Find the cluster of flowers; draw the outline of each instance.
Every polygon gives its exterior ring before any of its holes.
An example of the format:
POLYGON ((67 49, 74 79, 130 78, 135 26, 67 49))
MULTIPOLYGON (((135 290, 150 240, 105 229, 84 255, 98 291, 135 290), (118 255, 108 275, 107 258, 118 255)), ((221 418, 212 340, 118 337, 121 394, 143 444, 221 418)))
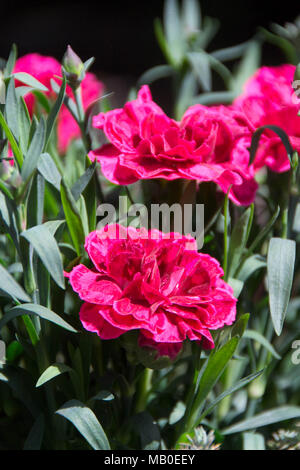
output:
MULTIPOLYGON (((252 135, 258 127, 268 124, 277 125, 286 131, 295 150, 300 151, 300 130, 299 103, 293 99, 292 83, 296 67, 285 65, 278 67, 263 67, 246 83, 244 91, 230 106, 212 106, 194 105, 187 109, 180 122, 173 120, 153 101, 148 86, 141 87, 136 100, 126 103, 124 107, 94 116, 93 126, 104 131, 110 143, 89 152, 90 159, 99 161, 104 175, 113 183, 127 185, 141 179, 161 178, 166 180, 183 179, 215 182, 226 194, 231 186, 229 196, 237 205, 249 205, 254 199, 257 186, 254 174, 265 165, 277 172, 287 171, 290 165, 286 152, 279 138, 271 131, 264 131, 259 150, 253 163, 249 164, 249 149, 252 135)), ((142 229, 127 228, 117 225, 117 236, 111 237, 108 228, 93 232, 86 239, 85 248, 94 266, 92 270, 81 264, 66 274, 73 288, 84 302, 80 311, 81 321, 87 330, 95 332, 103 339, 116 338, 130 330, 139 330, 139 346, 157 349, 159 355, 176 356, 186 338, 199 342, 206 349, 214 348, 214 343, 210 331, 233 323, 236 315, 236 301, 231 287, 222 280, 223 270, 215 259, 208 255, 198 253, 196 243, 192 238, 157 232, 146 237, 142 229)), ((54 59, 33 54, 18 59, 15 70, 28 72, 50 88, 50 79, 61 74, 60 64, 54 59)), ((79 129, 64 106, 58 120, 58 144, 61 152, 65 151, 71 139, 78 136, 79 129)), ((88 73, 82 83, 83 104, 85 108, 102 94, 103 86, 94 75, 88 73)), ((28 94, 26 101, 31 113, 34 106, 34 96, 28 94)))
POLYGON ((237 205, 248 205, 253 202, 257 186, 254 177, 256 172, 266 165, 274 171, 281 172, 289 169, 290 164, 283 145, 279 137, 270 130, 266 130, 261 139, 261 143, 254 162, 249 166, 249 149, 252 135, 258 127, 268 124, 280 126, 289 136, 294 150, 300 150, 300 131, 299 102, 294 101, 292 84, 295 68, 292 64, 278 67, 262 67, 246 84, 244 92, 231 106, 215 106, 209 107, 197 104, 187 109, 180 122, 175 121, 167 116, 157 104, 153 102, 148 86, 142 87, 136 100, 126 103, 123 109, 117 109, 94 117, 93 124, 95 128, 102 129, 111 143, 89 153, 91 160, 97 159, 101 164, 104 175, 111 181, 118 184, 129 184, 141 179, 161 178, 172 180, 180 178, 214 182, 226 193, 232 184, 229 196, 237 205))

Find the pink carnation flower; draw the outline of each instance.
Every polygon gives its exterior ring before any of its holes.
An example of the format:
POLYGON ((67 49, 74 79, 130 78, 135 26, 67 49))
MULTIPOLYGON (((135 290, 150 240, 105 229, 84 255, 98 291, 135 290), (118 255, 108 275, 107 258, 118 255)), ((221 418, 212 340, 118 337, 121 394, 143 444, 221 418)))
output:
POLYGON ((232 152, 239 138, 245 135, 250 135, 250 130, 246 121, 240 114, 224 107, 209 108, 199 105, 191 107, 184 115, 181 122, 177 122, 167 116, 158 105, 153 102, 149 88, 145 85, 141 89, 136 100, 126 103, 123 109, 117 109, 105 113, 101 113, 93 118, 94 127, 103 130, 111 143, 89 153, 90 159, 100 161, 103 172, 107 179, 116 184, 129 184, 141 179, 163 178, 169 180, 180 179, 195 179, 201 182, 206 181, 213 181, 226 193, 232 184, 230 196, 237 204, 248 205, 253 201, 257 186, 249 170, 247 161, 239 162, 232 152))
POLYGON ((210 331, 233 323, 236 315, 236 301, 231 287, 222 279, 223 272, 217 260, 206 254, 197 253, 196 241, 192 238, 173 233, 165 234, 157 230, 136 229, 132 227, 126 228, 119 225, 109 225, 103 229, 90 233, 86 239, 85 248, 94 266, 92 270, 81 264, 77 266, 67 275, 73 288, 84 302, 80 310, 80 318, 83 325, 88 331, 96 332, 102 340, 116 338, 131 330, 139 330, 139 345, 156 349, 159 355, 175 356, 182 347, 182 342, 187 338, 201 343, 204 348, 209 349, 213 348, 214 344, 210 331))
MULTIPOLYGON (((35 53, 31 53, 17 59, 14 69, 14 73, 21 72, 25 72, 31 75, 37 79, 48 88, 47 96, 54 99, 56 95, 52 92, 51 79, 54 79, 59 85, 62 82, 54 76, 62 76, 60 63, 54 58, 35 53)), ((63 105, 59 114, 58 121, 58 145, 60 153, 65 153, 71 140, 80 136, 80 130, 77 124, 65 106, 63 105)), ((103 91, 103 84, 98 80, 94 74, 88 72, 82 82, 82 96, 83 106, 85 110, 90 106, 93 101, 98 100, 103 91)), ((28 93, 25 97, 25 100, 30 113, 32 114, 36 100, 32 93, 28 93)), ((68 96, 72 97, 72 91, 68 85, 67 90, 68 96)), ((20 86, 23 84, 17 81, 15 86, 20 86)))
MULTIPOLYGON (((300 151, 300 117, 297 115, 300 108, 300 100, 296 97, 292 84, 295 71, 295 66, 287 64, 282 66, 272 67, 262 67, 246 82, 243 93, 234 102, 233 106, 243 112, 254 130, 260 126, 269 125, 275 125, 280 127, 286 132, 290 139, 292 145, 295 150, 300 151)), ((272 131, 266 129, 260 141, 260 145, 254 163, 254 170, 256 171, 266 165, 276 172, 282 172, 286 171, 291 167, 284 147, 279 137, 272 131)))

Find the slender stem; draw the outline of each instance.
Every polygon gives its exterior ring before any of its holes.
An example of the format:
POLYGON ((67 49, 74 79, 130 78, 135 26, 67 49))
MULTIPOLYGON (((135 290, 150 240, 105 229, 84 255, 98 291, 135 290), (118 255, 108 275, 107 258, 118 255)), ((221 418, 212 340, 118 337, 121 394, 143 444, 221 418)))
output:
POLYGON ((288 228, 288 209, 286 206, 283 210, 282 215, 282 230, 281 237, 285 239, 287 238, 288 228))
POLYGON ((201 360, 201 355, 202 349, 198 345, 194 345, 198 348, 194 348, 194 373, 193 380, 188 391, 186 403, 186 410, 183 419, 180 424, 178 433, 176 437, 176 441, 175 448, 178 443, 180 438, 183 433, 188 431, 191 429, 194 416, 193 410, 193 406, 195 401, 195 396, 197 392, 201 370, 202 361, 201 360))
POLYGON ((141 376, 139 383, 138 394, 135 409, 136 413, 143 411, 144 411, 146 407, 148 394, 151 388, 151 384, 153 372, 153 370, 148 368, 145 368, 141 376))
POLYGON ((73 89, 73 92, 77 109, 78 115, 78 124, 80 128, 82 138, 85 148, 86 151, 90 150, 90 141, 89 137, 86 132, 85 127, 85 114, 83 106, 82 99, 81 86, 77 87, 77 88, 73 89))
POLYGON ((227 280, 227 275, 228 255, 228 195, 227 193, 225 198, 224 205, 224 256, 223 265, 224 275, 224 279, 227 280))

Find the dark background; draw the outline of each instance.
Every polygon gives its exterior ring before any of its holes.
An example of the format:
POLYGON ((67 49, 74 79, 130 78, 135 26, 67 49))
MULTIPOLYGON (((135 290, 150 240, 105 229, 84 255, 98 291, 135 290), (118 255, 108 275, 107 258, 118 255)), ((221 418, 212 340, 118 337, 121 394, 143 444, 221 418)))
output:
MULTIPOLYGON (((55 57, 60 60, 68 43, 85 60, 91 56, 96 56, 96 61, 92 69, 106 83, 110 79, 110 89, 114 87, 115 80, 122 76, 125 83, 133 84, 140 74, 152 66, 164 63, 164 59, 157 44, 153 29, 153 21, 155 17, 162 17, 163 7, 163 0, 118 1, 114 0, 101 0, 94 2, 87 0, 69 2, 52 0, 40 2, 29 1, 22 4, 11 1, 1 5, 1 24, 0 57, 7 58, 12 42, 17 44, 20 56, 32 51, 55 57)), ((283 23, 287 21, 293 21, 300 12, 300 6, 298 1, 230 0, 201 0, 202 15, 216 17, 221 21, 220 29, 211 46, 212 49, 229 46, 242 42, 252 37, 258 26, 269 27, 271 22, 283 23)), ((280 63, 284 60, 277 48, 265 46, 263 60, 268 65, 280 63)))

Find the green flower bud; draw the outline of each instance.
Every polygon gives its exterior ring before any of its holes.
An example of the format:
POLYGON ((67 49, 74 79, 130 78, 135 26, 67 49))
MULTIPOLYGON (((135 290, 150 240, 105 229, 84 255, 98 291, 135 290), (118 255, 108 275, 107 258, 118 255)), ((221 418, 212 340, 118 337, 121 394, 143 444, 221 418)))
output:
POLYGON ((62 62, 62 67, 63 71, 66 76, 68 84, 73 88, 77 88, 80 84, 84 78, 85 74, 84 64, 80 58, 72 49, 70 45, 68 45, 67 49, 63 57, 62 62))

